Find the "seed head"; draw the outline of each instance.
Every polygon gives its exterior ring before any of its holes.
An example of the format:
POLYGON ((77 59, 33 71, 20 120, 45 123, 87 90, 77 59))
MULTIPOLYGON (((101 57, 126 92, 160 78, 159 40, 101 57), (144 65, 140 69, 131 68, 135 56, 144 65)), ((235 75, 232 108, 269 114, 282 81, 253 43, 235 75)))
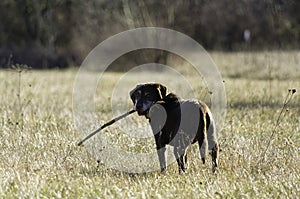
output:
POLYGON ((290 92, 292 92, 292 94, 296 93, 296 89, 294 88, 290 89, 287 90, 290 92))

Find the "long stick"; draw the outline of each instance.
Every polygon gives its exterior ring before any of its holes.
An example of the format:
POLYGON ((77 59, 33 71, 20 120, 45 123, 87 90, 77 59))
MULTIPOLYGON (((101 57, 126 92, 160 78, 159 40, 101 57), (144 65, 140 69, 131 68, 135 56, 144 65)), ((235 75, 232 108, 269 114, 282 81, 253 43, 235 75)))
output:
POLYGON ((78 143, 78 146, 80 146, 87 140, 103 129, 106 127, 111 125, 117 121, 128 116, 129 115, 135 112, 135 110, 131 110, 117 117, 106 123, 96 130, 90 134, 78 143))

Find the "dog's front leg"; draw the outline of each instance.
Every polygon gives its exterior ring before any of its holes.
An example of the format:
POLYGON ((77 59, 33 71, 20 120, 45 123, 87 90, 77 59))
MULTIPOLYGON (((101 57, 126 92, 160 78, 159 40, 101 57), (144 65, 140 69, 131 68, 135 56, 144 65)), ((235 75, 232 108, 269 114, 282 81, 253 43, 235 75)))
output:
POLYGON ((174 154, 177 161, 179 174, 184 174, 186 172, 187 166, 187 158, 185 149, 181 146, 174 146, 174 154))
POLYGON ((166 161, 165 154, 166 148, 165 144, 164 144, 161 142, 159 134, 156 134, 155 137, 156 147, 159 160, 161 171, 161 172, 165 172, 166 170, 166 161))
POLYGON ((159 149, 157 149, 157 152, 160 164, 161 172, 165 172, 166 170, 166 164, 165 153, 166 149, 167 148, 163 147, 159 149))

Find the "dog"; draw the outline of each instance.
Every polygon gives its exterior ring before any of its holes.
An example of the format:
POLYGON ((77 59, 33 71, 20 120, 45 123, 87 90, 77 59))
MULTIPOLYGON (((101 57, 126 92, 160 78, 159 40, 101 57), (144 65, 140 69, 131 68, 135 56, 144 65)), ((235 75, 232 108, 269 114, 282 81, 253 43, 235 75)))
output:
POLYGON ((166 159, 165 157, 166 145, 170 145, 174 147, 174 153, 178 166, 179 174, 185 173, 188 167, 187 150, 190 145, 197 142, 199 146, 200 154, 203 164, 205 164, 205 160, 208 149, 211 151, 212 163, 212 172, 217 172, 218 164, 219 146, 217 140, 215 127, 215 123, 210 110, 204 102, 193 100, 183 100, 181 99, 173 93, 167 93, 167 89, 164 85, 157 83, 138 84, 134 89, 130 91, 130 97, 134 105, 134 108, 139 116, 145 116, 149 121, 155 140, 161 171, 162 172, 166 172, 166 159))

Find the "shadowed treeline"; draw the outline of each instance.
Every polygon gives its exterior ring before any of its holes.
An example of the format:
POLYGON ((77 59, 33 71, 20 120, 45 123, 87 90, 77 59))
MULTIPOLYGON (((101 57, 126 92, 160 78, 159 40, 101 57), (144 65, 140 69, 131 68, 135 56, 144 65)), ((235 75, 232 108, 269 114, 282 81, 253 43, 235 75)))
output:
MULTIPOLYGON (((70 65, 79 65, 90 50, 107 38, 122 31, 139 27, 152 26, 170 28, 185 33, 197 41, 207 49, 232 51, 234 50, 299 49, 300 40, 300 16, 298 12, 300 8, 300 2, 296 0, 247 0, 209 0, 182 0, 178 1, 142 0, 137 1, 129 0, 92 0, 88 1, 66 0, 2 0, 0 4, 0 67, 8 67, 12 64, 26 64, 34 68, 66 67, 70 65)), ((166 57, 165 52, 150 52, 151 56, 141 53, 140 59, 152 57, 153 62, 165 63, 166 57)), ((130 55, 123 59, 131 59, 130 55)), ((138 63, 143 62, 138 59, 138 63)))

